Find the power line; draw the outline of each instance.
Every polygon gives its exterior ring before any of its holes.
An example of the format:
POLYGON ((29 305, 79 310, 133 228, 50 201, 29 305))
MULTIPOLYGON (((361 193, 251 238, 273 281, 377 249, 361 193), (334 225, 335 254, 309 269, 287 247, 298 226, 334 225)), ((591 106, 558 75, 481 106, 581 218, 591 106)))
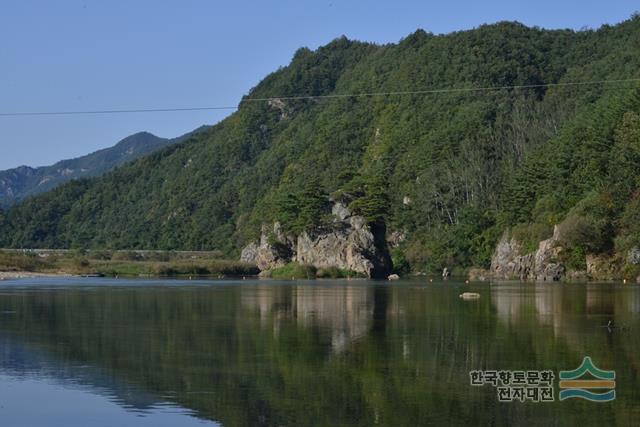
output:
POLYGON ((69 111, 30 112, 18 112, 0 113, 0 117, 32 116, 42 116, 65 115, 80 115, 103 114, 141 113, 169 112, 192 111, 223 110, 237 109, 239 107, 228 106, 230 107, 198 107, 176 108, 165 108, 143 109, 123 109, 101 110, 69 111))
POLYGON ((548 83, 524 85, 498 86, 457 88, 430 89, 424 90, 402 91, 380 92, 376 92, 352 94, 339 94, 308 96, 293 96, 262 98, 247 98, 240 102, 255 101, 293 100, 314 99, 327 99, 336 98, 359 97, 391 96, 396 95, 410 95, 431 94, 463 92, 498 91, 498 90, 519 89, 529 89, 549 87, 575 86, 620 83, 629 83, 640 82, 640 78, 634 78, 630 79, 608 80, 556 83, 548 83))
MULTIPOLYGON (((640 78, 623 79, 551 83, 478 87, 448 88, 403 91, 371 92, 344 94, 314 95, 289 96, 258 98, 243 98, 240 103, 298 100, 309 100, 370 97, 412 95, 421 95, 451 93, 482 92, 506 90, 529 89, 559 87, 582 86, 627 83, 640 83, 640 78)), ((226 110, 235 110, 240 106, 207 106, 205 107, 165 108, 133 109, 115 109, 99 110, 65 111, 23 112, 0 112, 0 117, 39 116, 108 114, 144 113, 175 112, 226 110)))

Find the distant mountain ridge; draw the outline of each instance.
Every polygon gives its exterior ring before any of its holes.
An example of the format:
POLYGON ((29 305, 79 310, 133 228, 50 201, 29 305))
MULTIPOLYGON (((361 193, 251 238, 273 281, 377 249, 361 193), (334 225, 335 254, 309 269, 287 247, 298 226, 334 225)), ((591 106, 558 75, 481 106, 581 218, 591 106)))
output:
POLYGON ((11 169, 0 171, 0 207, 4 208, 12 205, 29 196, 48 191, 64 183, 74 179, 99 176, 119 166, 154 152, 169 145, 182 141, 191 135, 207 128, 207 126, 203 126, 178 138, 162 138, 147 132, 139 132, 122 139, 115 145, 77 158, 62 160, 50 166, 37 167, 21 166, 11 169))

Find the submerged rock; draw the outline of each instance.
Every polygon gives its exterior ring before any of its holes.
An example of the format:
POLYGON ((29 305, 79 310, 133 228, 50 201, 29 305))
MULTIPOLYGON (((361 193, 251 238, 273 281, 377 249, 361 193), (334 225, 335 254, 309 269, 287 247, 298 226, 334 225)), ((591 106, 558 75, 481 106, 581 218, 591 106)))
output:
POLYGON ((480 298, 480 294, 479 293, 469 292, 465 292, 459 295, 459 297, 463 299, 476 299, 480 298))

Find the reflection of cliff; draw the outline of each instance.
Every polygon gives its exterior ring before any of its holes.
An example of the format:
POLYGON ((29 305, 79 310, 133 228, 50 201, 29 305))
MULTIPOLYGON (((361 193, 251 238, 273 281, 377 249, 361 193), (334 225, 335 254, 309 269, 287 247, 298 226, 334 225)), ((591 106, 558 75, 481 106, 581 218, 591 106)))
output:
POLYGON ((627 304, 627 308, 630 313, 636 314, 640 314, 640 293, 636 292, 629 292, 629 294, 626 299, 627 304))
POLYGON ((498 319, 505 323, 510 323, 516 320, 520 315, 522 308, 522 304, 531 303, 531 298, 524 298, 523 295, 512 289, 500 289, 491 293, 491 300, 496 310, 498 319))
POLYGON ((607 324, 609 320, 615 323, 621 323, 621 317, 629 313, 630 304, 624 303, 619 299, 615 299, 616 294, 601 284, 581 286, 569 286, 541 283, 520 285, 500 285, 493 288, 491 299, 499 320, 504 324, 512 326, 520 325, 526 322, 534 322, 539 325, 551 327, 555 336, 563 338, 568 345, 576 350, 583 349, 585 340, 585 334, 592 334, 600 331, 601 327, 607 324))
POLYGON ((371 325, 374 308, 374 293, 371 287, 354 286, 334 287, 299 286, 292 288, 284 288, 274 292, 273 287, 243 288, 241 297, 242 305, 246 308, 258 310, 263 326, 271 325, 277 333, 281 321, 289 321, 293 319, 301 326, 308 328, 318 328, 329 333, 331 340, 332 351, 340 352, 351 342, 360 338, 366 334, 371 325))

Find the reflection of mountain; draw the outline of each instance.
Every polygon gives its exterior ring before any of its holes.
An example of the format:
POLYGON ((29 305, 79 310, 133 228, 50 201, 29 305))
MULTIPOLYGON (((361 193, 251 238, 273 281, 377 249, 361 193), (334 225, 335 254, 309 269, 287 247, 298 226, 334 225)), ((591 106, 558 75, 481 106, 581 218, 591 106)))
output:
POLYGON ((148 413, 154 408, 166 404, 166 400, 152 395, 144 390, 122 382, 116 377, 104 374, 99 368, 90 365, 74 363, 68 360, 61 360, 53 354, 40 351, 16 339, 10 335, 0 334, 0 374, 18 378, 51 378, 57 383, 86 388, 97 394, 105 396, 111 401, 130 411, 142 413, 148 413))
POLYGON ((255 288, 247 288, 242 291, 242 306, 252 309, 257 309, 264 325, 271 319, 274 330, 278 330, 281 322, 293 319, 303 327, 308 328, 318 327, 329 331, 332 349, 337 352, 343 351, 348 343, 364 336, 370 327, 372 319, 374 302, 373 287, 347 286, 335 288, 330 288, 307 286, 298 286, 286 292, 272 292, 272 288, 268 286, 258 287, 257 293, 255 288))
POLYGON ((11 290, 0 293, 0 310, 13 313, 0 318, 0 335, 9 343, 0 364, 19 370, 48 371, 46 365, 90 386, 104 387, 116 396, 121 385, 145 391, 141 402, 137 398, 121 401, 143 408, 159 396, 191 409, 200 418, 218 420, 224 425, 421 425, 515 425, 527 422, 538 425, 608 425, 612 414, 591 405, 578 412, 570 405, 498 405, 493 388, 470 388, 468 373, 470 369, 564 369, 575 366, 587 352, 600 366, 617 370, 619 398, 611 405, 620 426, 637 414, 637 390, 640 383, 636 362, 640 344, 621 333, 610 334, 592 327, 612 307, 616 320, 640 328, 637 312, 630 310, 628 298, 639 289, 620 292, 606 288, 534 287, 491 287, 491 297, 467 302, 458 298, 460 284, 417 286, 374 284, 367 282, 317 282, 312 285, 267 285, 245 281, 245 285, 177 287, 139 286, 97 287, 86 289, 11 290), (72 368, 88 365, 97 367, 87 375, 72 368))

